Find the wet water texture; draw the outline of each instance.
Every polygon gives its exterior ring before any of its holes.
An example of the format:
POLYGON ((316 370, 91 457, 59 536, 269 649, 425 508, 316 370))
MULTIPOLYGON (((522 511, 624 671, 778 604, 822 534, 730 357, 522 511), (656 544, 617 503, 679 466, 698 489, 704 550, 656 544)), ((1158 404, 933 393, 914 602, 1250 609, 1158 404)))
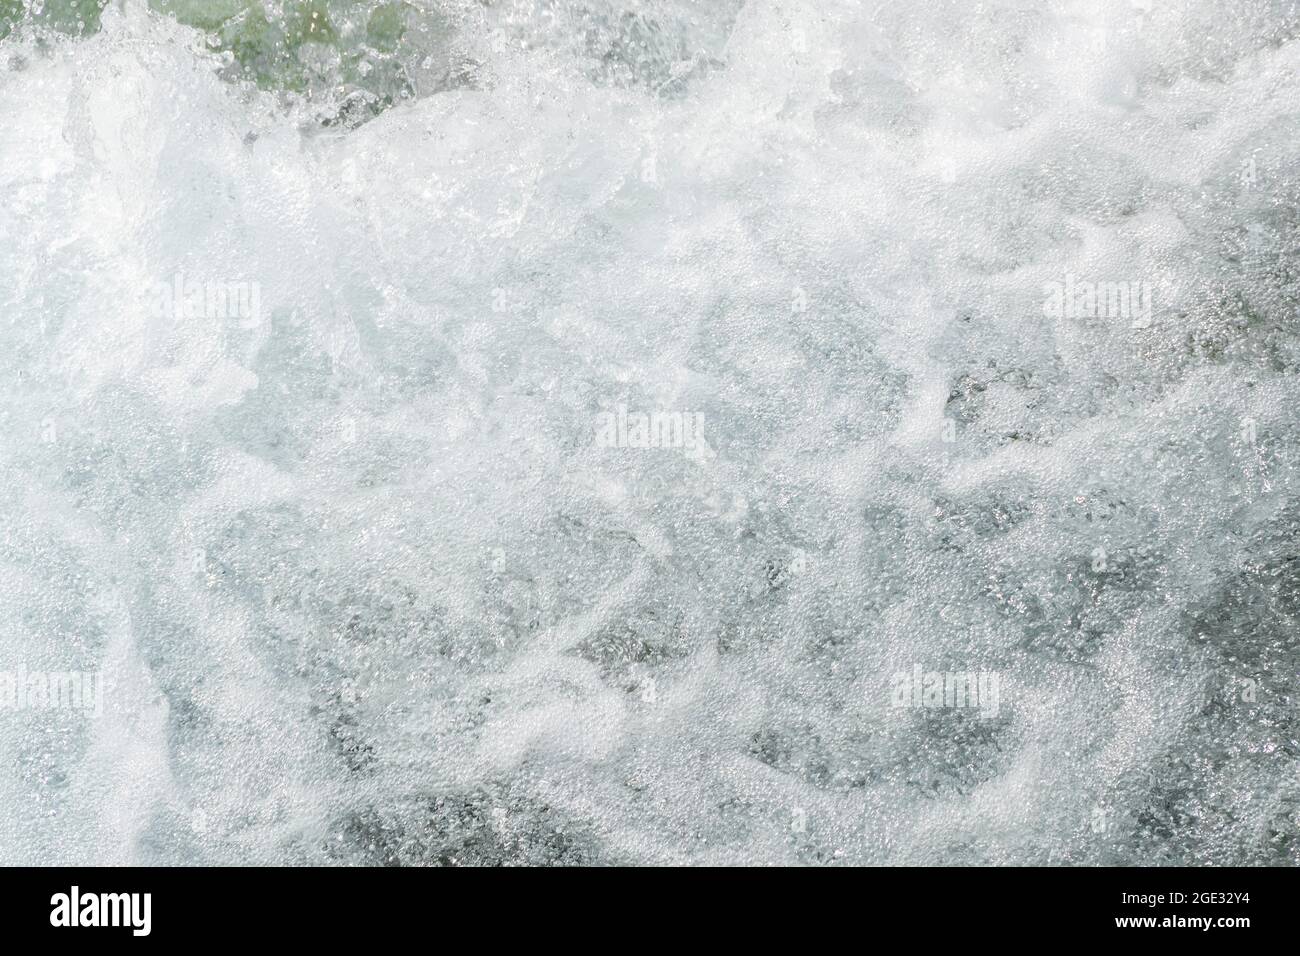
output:
POLYGON ((1300 8, 1281 0, 781 0, 410 0, 0 1, 0 863, 523 865, 688 864, 1300 864, 1300 413, 1300 8))

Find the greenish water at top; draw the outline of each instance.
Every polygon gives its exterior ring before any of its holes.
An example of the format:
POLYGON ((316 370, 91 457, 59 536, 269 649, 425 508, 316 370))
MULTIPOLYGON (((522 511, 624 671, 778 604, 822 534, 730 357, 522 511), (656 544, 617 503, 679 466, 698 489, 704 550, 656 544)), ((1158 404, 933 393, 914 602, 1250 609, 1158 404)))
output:
MULTIPOLYGON (((233 72, 265 89, 338 97, 343 94, 355 97, 355 109, 371 115, 414 93, 413 71, 450 31, 446 23, 435 13, 398 0, 149 0, 151 8, 207 33, 209 46, 216 54, 224 54, 233 72)), ((23 30, 38 36, 86 36, 100 30, 103 11, 110 0, 0 0, 0 39, 23 30)))

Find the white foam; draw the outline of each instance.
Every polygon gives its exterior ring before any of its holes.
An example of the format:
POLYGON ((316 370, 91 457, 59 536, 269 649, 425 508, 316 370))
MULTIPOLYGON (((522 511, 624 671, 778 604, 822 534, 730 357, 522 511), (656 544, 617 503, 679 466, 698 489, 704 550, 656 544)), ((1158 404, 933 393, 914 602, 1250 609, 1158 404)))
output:
POLYGON ((0 303, 4 392, 0 566, 0 670, 11 660, 104 671, 117 682, 107 719, 0 713, 2 862, 602 861, 667 862, 1236 862, 1284 859, 1285 799, 1294 799, 1294 576, 1295 296, 1288 272, 1300 49, 1282 4, 1176 3, 1054 5, 934 3, 754 3, 713 13, 665 3, 645 23, 661 59, 616 67, 633 43, 619 3, 589 4, 613 50, 604 60, 527 3, 459 21, 455 43, 478 61, 477 83, 403 103, 354 129, 320 128, 313 108, 227 81, 194 32, 134 5, 108 10, 100 33, 41 52, 15 36, 0 48, 26 65, 0 73, 0 303), (996 672, 1002 680, 1000 717, 891 707, 890 675, 912 669, 996 672), (712 459, 663 448, 599 447, 593 423, 619 406, 701 412, 712 459), (150 318, 150 289, 175 277, 259 285, 263 320, 150 318), (1045 315, 1044 283, 1156 282, 1155 321, 1045 315))

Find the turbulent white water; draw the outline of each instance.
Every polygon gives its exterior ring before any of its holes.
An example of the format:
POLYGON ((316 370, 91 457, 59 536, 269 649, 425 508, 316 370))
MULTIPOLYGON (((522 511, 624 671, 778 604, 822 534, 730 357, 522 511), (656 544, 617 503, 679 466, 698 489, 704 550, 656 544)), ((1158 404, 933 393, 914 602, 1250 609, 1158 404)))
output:
POLYGON ((15 30, 0 46, 0 671, 95 672, 105 680, 102 714, 29 706, 0 710, 0 863, 1299 863, 1300 491, 1295 477, 1300 389, 1300 13, 1292 2, 927 0, 537 3, 418 6, 424 47, 400 48, 401 94, 356 118, 345 103, 373 89, 340 79, 338 47, 307 44, 292 61, 318 79, 249 82, 205 34, 141 3, 109 6, 98 29, 78 38, 15 30), (916 668, 997 676, 998 713, 895 705, 893 675, 916 668), (611 447, 597 433, 618 407, 701 415, 698 449, 611 447), (188 315, 170 288, 256 289, 258 304, 188 315), (1126 283, 1132 298, 1053 308, 1065 285, 1126 283))

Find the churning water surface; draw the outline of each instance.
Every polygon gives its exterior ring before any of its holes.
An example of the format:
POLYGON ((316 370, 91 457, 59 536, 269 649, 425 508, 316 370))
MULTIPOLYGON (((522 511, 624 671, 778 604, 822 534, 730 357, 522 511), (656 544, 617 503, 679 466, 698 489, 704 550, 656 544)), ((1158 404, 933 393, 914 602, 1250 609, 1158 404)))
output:
POLYGON ((0 0, 0 863, 1263 863, 1300 863, 1300 629, 1300 266, 1300 11, 1292 0, 496 0, 0 0))

